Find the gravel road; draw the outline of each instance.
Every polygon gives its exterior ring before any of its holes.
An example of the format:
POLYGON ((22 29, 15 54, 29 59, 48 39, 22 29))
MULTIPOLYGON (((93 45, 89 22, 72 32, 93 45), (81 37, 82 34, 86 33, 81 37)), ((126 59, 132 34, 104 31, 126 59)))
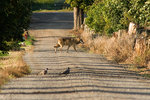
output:
POLYGON ((150 100, 150 80, 147 80, 132 72, 127 71, 119 65, 113 64, 107 61, 103 56, 94 54, 90 54, 85 52, 81 49, 77 48, 78 52, 75 52, 71 47, 69 53, 66 53, 65 48, 63 48, 63 51, 55 54, 53 46, 55 45, 57 40, 59 37, 69 35, 69 31, 73 28, 73 16, 71 12, 65 13, 58 13, 54 12, 52 13, 34 13, 32 18, 32 22, 30 30, 30 33, 35 36, 37 41, 35 43, 33 52, 27 53, 25 54, 24 59, 31 68, 32 72, 30 75, 20 78, 12 80, 2 87, 0 95, 0 100, 150 100), (48 75, 36 75, 37 73, 45 68, 49 68, 48 75), (71 72, 67 75, 59 75, 59 73, 63 72, 67 67, 71 67, 71 72))

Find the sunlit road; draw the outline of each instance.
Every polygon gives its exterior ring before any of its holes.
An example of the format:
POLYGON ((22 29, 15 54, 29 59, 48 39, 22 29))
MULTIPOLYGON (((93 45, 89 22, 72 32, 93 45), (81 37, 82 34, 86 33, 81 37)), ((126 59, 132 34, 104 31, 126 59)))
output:
POLYGON ((57 39, 61 36, 69 35, 69 31, 73 28, 73 17, 72 13, 68 12, 69 13, 34 13, 33 15, 31 27, 29 32, 36 37, 36 41, 34 45, 34 51, 25 54, 24 59, 31 68, 32 72, 30 75, 20 78, 14 79, 3 86, 0 95, 0 100, 150 100, 150 80, 147 80, 139 76, 132 72, 127 71, 118 65, 112 64, 110 63, 104 58, 100 55, 90 54, 78 48, 77 47, 78 52, 75 52, 72 47, 67 54, 64 47, 63 50, 64 51, 55 53, 53 47, 56 43, 57 39), (36 75, 37 73, 45 68, 49 68, 48 74, 42 76, 36 75), (68 67, 72 68, 70 74, 66 75, 59 75, 59 73, 64 71, 68 67))

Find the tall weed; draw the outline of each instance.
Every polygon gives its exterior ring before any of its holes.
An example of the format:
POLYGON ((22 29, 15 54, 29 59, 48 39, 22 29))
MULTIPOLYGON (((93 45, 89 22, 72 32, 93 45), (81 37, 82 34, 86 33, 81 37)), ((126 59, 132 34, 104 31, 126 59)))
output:
POLYGON ((144 54, 142 55, 137 55, 134 49, 134 38, 128 35, 126 34, 128 33, 122 33, 121 37, 119 38, 111 37, 101 36, 94 38, 91 37, 93 36, 85 32, 83 32, 82 35, 83 38, 84 36, 85 45, 92 52, 100 54, 104 54, 105 55, 109 58, 113 60, 118 63, 130 63, 140 66, 147 66, 148 62, 149 64, 150 58, 150 50, 146 50, 144 54))
POLYGON ((9 56, 5 57, 1 57, 0 60, 0 86, 9 80, 9 79, 14 78, 20 77, 25 75, 31 72, 30 71, 30 70, 29 66, 26 65, 26 62, 25 64, 22 58, 23 52, 15 51, 16 52, 11 52, 9 56))

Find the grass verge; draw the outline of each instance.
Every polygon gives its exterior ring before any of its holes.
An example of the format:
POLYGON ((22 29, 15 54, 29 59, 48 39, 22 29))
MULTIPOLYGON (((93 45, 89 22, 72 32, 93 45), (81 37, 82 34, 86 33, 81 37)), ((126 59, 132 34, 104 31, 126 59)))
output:
POLYGON ((28 74, 31 72, 30 68, 23 60, 23 56, 26 50, 26 52, 32 52, 33 48, 33 46, 32 45, 34 40, 33 37, 28 37, 28 39, 23 42, 20 42, 19 45, 22 45, 21 48, 15 51, 9 51, 9 55, 8 53, 4 54, 1 51, 0 54, 0 87, 4 84, 8 82, 10 79, 14 78, 18 78, 28 74))
POLYGON ((33 13, 44 12, 73 12, 73 10, 67 9, 55 10, 51 10, 43 9, 39 9, 41 10, 37 10, 33 11, 33 13))
POLYGON ((0 86, 1 86, 8 81, 13 78, 17 78, 21 77, 30 73, 30 69, 28 65, 27 67, 27 65, 23 60, 22 55, 23 57, 24 53, 23 51, 12 51, 14 52, 9 52, 9 56, 6 56, 0 57, 0 86))
POLYGON ((115 37, 100 36, 94 37, 90 34, 86 32, 84 32, 80 35, 82 36, 85 43, 84 46, 88 49, 91 54, 91 52, 94 53, 101 54, 105 55, 105 57, 113 62, 121 64, 129 64, 128 68, 126 69, 137 72, 138 73, 142 76, 149 78, 150 78, 150 49, 148 48, 144 51, 143 49, 144 45, 143 47, 144 42, 142 42, 138 45, 137 45, 140 49, 137 50, 142 52, 140 52, 140 53, 136 51, 136 45, 134 48, 134 38, 128 35, 128 33, 122 33, 121 37, 116 39, 115 37))

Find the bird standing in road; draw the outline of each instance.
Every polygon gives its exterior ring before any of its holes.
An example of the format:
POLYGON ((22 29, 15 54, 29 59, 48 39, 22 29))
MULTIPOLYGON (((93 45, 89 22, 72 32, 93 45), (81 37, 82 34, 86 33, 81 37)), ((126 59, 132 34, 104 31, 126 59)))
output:
POLYGON ((66 75, 70 73, 70 68, 68 67, 64 72, 59 74, 59 75, 64 74, 66 75))
POLYGON ((38 75, 46 75, 48 72, 48 68, 45 69, 38 73, 38 75))

